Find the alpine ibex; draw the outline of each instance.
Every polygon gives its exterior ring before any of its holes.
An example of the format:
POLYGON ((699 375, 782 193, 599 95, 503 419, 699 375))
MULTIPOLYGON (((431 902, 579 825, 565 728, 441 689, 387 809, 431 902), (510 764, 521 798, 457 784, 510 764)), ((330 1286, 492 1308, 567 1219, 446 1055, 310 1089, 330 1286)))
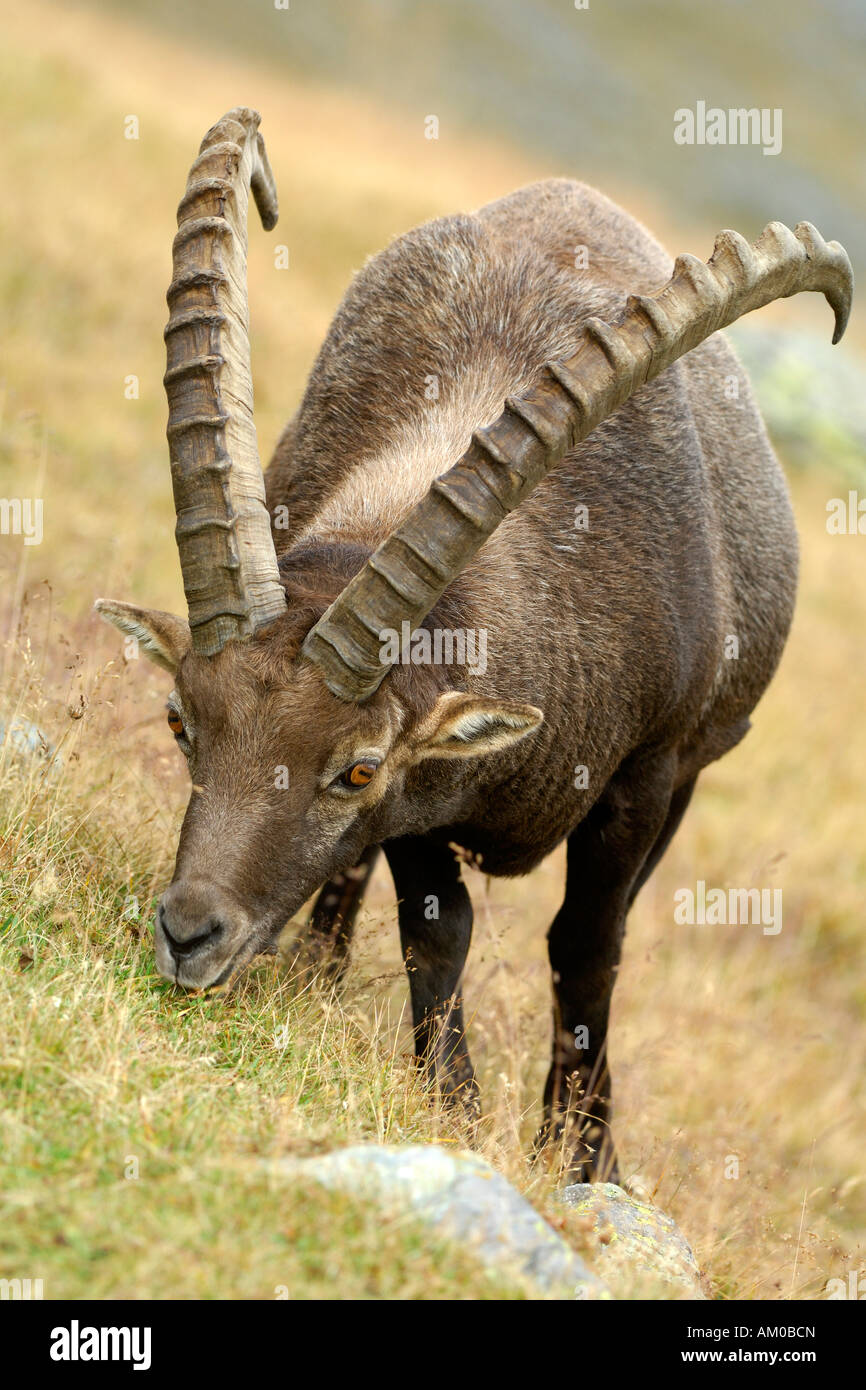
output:
POLYGON ((440 218, 398 238, 357 273, 332 323, 300 405, 262 479, 253 420, 246 284, 246 213, 250 186, 266 229, 277 222, 277 198, 255 111, 235 108, 207 133, 179 208, 167 340, 168 431, 180 558, 190 619, 101 599, 97 609, 175 676, 167 717, 193 779, 172 881, 159 904, 154 936, 160 973, 188 988, 225 984, 265 949, 317 888, 312 935, 345 952, 369 868, 382 846, 395 883, 418 1053, 446 1096, 477 1109, 476 1085, 464 1038, 460 991, 473 915, 453 845, 471 853, 491 875, 524 875, 567 838, 568 887, 548 937, 555 998, 553 1051, 540 1138, 561 1137, 577 1174, 615 1176, 606 1045, 609 1007, 627 911, 676 831, 702 768, 738 743, 779 660, 793 611, 798 546, 785 484, 739 362, 717 330, 776 298, 820 290, 835 311, 835 343, 848 320, 853 278, 846 252, 807 224, 770 224, 754 245, 724 230, 707 265, 687 254, 674 263, 638 223, 593 189, 564 179, 534 184, 468 215, 440 218), (486 633, 486 663, 425 660, 440 633, 486 633), (738 638, 739 658, 724 655, 729 636, 738 638))

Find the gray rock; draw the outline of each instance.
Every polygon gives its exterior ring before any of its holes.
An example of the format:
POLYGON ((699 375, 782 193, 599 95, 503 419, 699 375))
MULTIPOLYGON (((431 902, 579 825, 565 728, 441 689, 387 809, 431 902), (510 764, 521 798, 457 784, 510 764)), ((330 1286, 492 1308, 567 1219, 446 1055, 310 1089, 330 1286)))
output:
POLYGON ((597 1247, 588 1257, 597 1273, 609 1283, 616 1296, 702 1299, 706 1297, 701 1285, 700 1272, 691 1249, 672 1219, 648 1203, 639 1201, 614 1184, 574 1184, 563 1189, 562 1200, 586 1218, 587 1232, 597 1240, 597 1247))
POLYGON ((23 718, 15 717, 7 724, 0 720, 0 749, 5 744, 10 753, 21 758, 33 758, 45 762, 51 762, 54 767, 59 767, 62 763, 61 755, 53 753, 53 749, 38 726, 23 718))
POLYGON ((564 1188, 561 1200, 585 1219, 586 1258, 575 1250, 502 1175, 477 1155, 430 1145, 389 1146, 356 1145, 318 1157, 264 1161, 269 1171, 288 1178, 305 1178, 361 1198, 394 1215, 413 1214, 439 1235, 473 1251, 486 1268, 529 1284, 534 1296, 591 1300, 617 1298, 704 1299, 700 1273, 690 1248, 671 1218, 612 1184, 577 1184, 564 1188))
POLYGON ((267 1161, 268 1170, 284 1175, 308 1177, 330 1188, 354 1194, 394 1213, 413 1213, 441 1235, 475 1251, 482 1264, 500 1274, 514 1273, 530 1281, 540 1296, 585 1299, 611 1298, 610 1289, 496 1169, 474 1154, 448 1151, 435 1145, 387 1146, 363 1145, 346 1148, 321 1157, 267 1161))

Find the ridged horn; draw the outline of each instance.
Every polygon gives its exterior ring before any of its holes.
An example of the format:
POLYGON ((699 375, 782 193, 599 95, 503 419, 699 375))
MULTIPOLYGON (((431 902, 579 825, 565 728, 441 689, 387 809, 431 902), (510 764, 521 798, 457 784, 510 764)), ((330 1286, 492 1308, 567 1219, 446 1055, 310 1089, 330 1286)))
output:
POLYGON ((834 344, 840 340, 848 320, 854 279, 847 254, 837 242, 826 243, 811 223, 799 223, 794 232, 773 221, 752 246, 735 231, 721 231, 708 264, 689 254, 678 256, 671 281, 654 296, 631 295, 619 320, 610 325, 592 317, 583 324, 579 346, 571 358, 546 364, 534 389, 508 400, 498 421, 474 433, 468 451, 429 491, 348 584, 306 638, 303 650, 308 660, 319 667, 329 688, 342 699, 359 702, 374 693, 390 668, 379 660, 383 631, 420 623, 449 585, 511 510, 518 506, 554 465, 643 385, 713 333, 767 303, 808 289, 823 292, 835 313, 834 344))
POLYGON ((246 281, 247 213, 250 186, 266 231, 278 222, 277 196, 255 110, 234 108, 206 133, 178 209, 178 230, 173 243, 173 278, 167 294, 170 316, 166 330, 167 368, 164 380, 169 409, 167 430, 177 522, 176 533, 194 650, 213 656, 231 639, 244 637, 285 613, 285 594, 281 585, 271 533, 254 424, 246 281))

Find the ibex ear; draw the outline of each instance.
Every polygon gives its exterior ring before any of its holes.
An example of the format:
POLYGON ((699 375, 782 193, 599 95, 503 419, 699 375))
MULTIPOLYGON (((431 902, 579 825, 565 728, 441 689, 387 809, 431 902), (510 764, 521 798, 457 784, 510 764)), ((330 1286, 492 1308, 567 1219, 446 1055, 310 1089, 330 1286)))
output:
POLYGON ((532 705, 469 695, 451 691, 440 696, 433 710, 416 732, 415 761, 431 758, 470 758, 496 752, 508 747, 536 729, 543 720, 543 711, 532 705))
POLYGON ((153 661, 174 674, 192 643, 188 622, 169 613, 158 610, 143 609, 121 601, 98 599, 93 606, 102 618, 136 641, 141 650, 153 661))

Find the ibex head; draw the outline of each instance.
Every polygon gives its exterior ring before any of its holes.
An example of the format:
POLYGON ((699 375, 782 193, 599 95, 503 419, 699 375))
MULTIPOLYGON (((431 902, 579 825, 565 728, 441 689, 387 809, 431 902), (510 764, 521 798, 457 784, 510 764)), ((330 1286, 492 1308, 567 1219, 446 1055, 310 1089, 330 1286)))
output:
POLYGON ((266 229, 278 219, 276 194, 255 112, 236 108, 207 133, 179 208, 167 340, 168 431, 180 557, 190 620, 106 600, 96 603, 102 616, 139 641, 141 651, 174 674, 175 687, 168 701, 168 725, 188 761, 193 787, 180 839, 174 878, 159 907, 155 932, 160 972, 190 987, 205 987, 229 978, 278 933, 289 917, 331 873, 354 864, 367 846, 408 826, 428 823, 438 761, 453 761, 458 784, 468 759, 502 748, 535 728, 542 714, 531 706, 448 690, 442 668, 401 668, 398 679, 363 699, 329 689, 319 661, 301 649, 311 629, 367 555, 341 555, 346 572, 308 572, 301 557, 280 574, 271 535, 253 419, 246 293, 246 214, 250 186, 266 229), (407 786, 408 774, 424 761, 428 774, 407 786))
POLYGON ((803 223, 792 232, 772 223, 753 248, 734 232, 722 232, 709 265, 680 256, 670 283, 654 297, 632 296, 616 326, 587 319, 574 357, 545 366, 533 391, 507 402, 499 420, 474 435, 471 446, 372 555, 344 547, 298 546, 279 567, 270 529, 253 419, 246 285, 246 215, 250 187, 266 229, 277 223, 277 199, 255 112, 240 107, 228 113, 205 137, 178 211, 167 340, 168 431, 179 551, 190 620, 103 599, 96 608, 174 676, 167 723, 188 760, 193 789, 181 832, 174 877, 160 903, 155 930, 160 972, 188 988, 224 984, 269 943, 316 888, 382 840, 460 822, 475 759, 504 753, 538 727, 543 715, 534 705, 467 692, 453 667, 389 665, 382 660, 382 633, 424 623, 493 530, 561 458, 636 390, 700 341, 754 307, 807 288, 823 291, 836 312, 836 340, 843 332, 851 296, 851 269, 843 250, 803 223))
POLYGON ((195 650, 187 622, 174 616, 101 600, 101 614, 138 640, 142 651, 175 674, 167 710, 169 727, 188 762, 193 787, 181 832, 173 881, 161 899, 155 927, 157 964, 162 974, 190 988, 224 984, 275 938, 292 915, 328 877, 357 863, 368 846, 412 830, 425 831, 450 802, 456 806, 473 758, 503 749, 538 725, 542 714, 531 706, 448 690, 444 667, 403 666, 363 704, 340 699, 327 688, 320 669, 302 654, 302 643, 326 597, 309 592, 304 572, 287 573, 283 616, 270 625, 207 656, 195 650))

